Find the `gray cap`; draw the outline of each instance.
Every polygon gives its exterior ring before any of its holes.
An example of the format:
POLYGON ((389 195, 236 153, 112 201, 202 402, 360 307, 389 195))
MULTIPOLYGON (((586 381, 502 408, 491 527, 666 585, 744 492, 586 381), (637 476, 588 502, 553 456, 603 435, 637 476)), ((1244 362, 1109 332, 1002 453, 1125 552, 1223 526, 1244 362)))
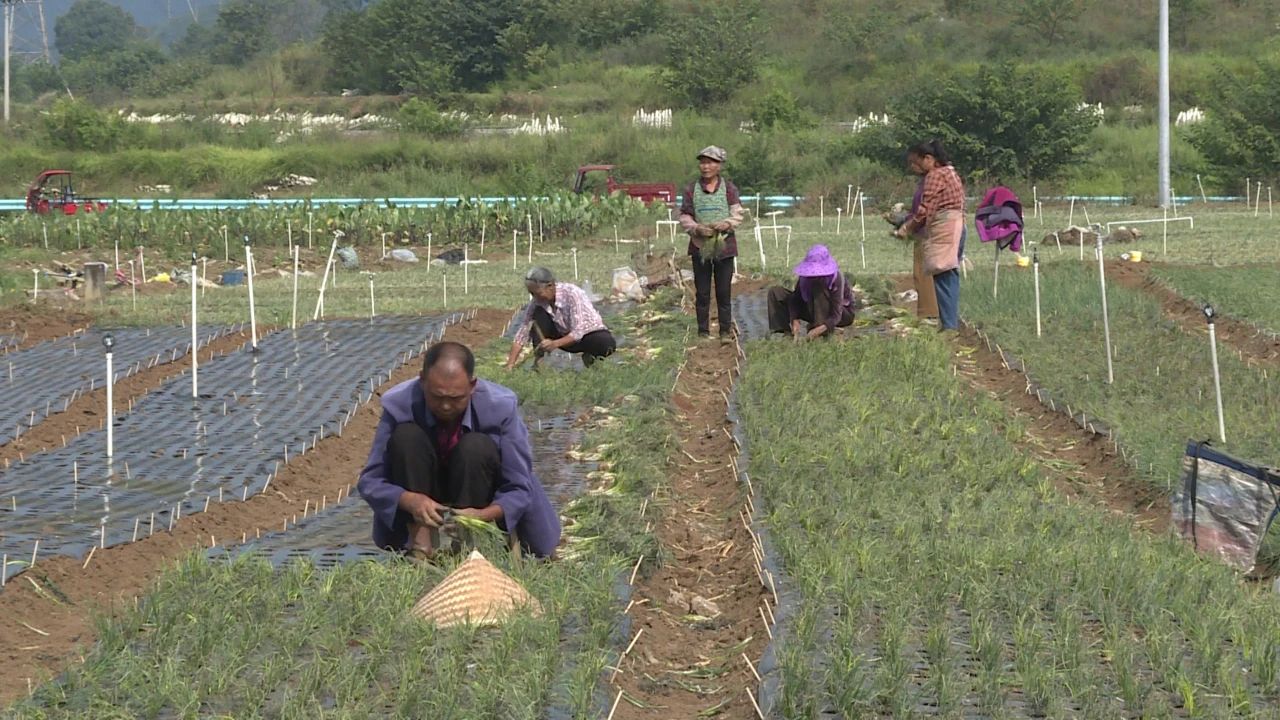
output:
POLYGON ((713 160, 720 163, 724 163, 726 159, 727 155, 726 151, 722 148, 714 145, 711 145, 701 150, 697 155, 697 159, 706 158, 713 160))
POLYGON ((537 266, 528 270, 525 276, 525 283, 541 284, 543 285, 553 283, 556 281, 554 274, 551 270, 545 267, 537 266))

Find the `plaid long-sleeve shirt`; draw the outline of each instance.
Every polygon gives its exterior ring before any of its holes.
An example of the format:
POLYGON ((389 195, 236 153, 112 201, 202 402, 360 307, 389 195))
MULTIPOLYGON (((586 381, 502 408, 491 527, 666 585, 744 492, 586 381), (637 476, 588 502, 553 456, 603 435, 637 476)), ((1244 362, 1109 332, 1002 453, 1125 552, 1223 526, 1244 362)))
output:
POLYGON ((924 178, 922 197, 919 206, 912 219, 917 227, 925 226, 939 210, 958 210, 963 212, 965 208, 965 192, 962 182, 952 165, 934 167, 924 178))
POLYGON ((513 341, 523 346, 529 343, 530 325, 535 307, 542 307, 548 311, 557 328, 576 342, 588 333, 608 329, 584 290, 573 284, 557 281, 555 302, 552 306, 540 300, 534 299, 526 306, 521 324, 513 341))

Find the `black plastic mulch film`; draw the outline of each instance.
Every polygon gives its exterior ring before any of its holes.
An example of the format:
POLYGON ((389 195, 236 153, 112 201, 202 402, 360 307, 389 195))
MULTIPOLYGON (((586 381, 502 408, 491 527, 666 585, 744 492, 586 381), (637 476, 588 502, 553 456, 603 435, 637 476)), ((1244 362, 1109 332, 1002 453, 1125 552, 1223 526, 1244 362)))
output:
MULTIPOLYGON (((171 521, 202 510, 211 502, 240 500, 263 491, 283 462, 308 450, 321 438, 338 433, 354 413, 397 368, 408 362, 462 314, 448 316, 321 321, 292 331, 277 331, 260 340, 257 354, 244 351, 227 354, 199 367, 200 398, 192 399, 190 378, 185 372, 135 404, 132 413, 116 408, 113 461, 106 462, 106 430, 87 431, 62 447, 30 458, 0 473, 0 552, 9 555, 8 576, 24 569, 38 539, 40 557, 85 554, 94 546, 109 547, 167 529, 171 521)), ((115 353, 124 354, 130 339, 117 336, 115 353)), ((101 364, 100 342, 92 355, 101 364)))
MULTIPOLYGON (((63 411, 79 396, 103 386, 106 373, 103 338, 108 332, 114 337, 113 374, 118 382, 140 371, 185 357, 190 348, 191 328, 171 327, 152 328, 94 329, 39 344, 29 348, 0 355, 0 387, 4 388, 4 403, 0 405, 0 444, 13 440, 51 414, 63 411)), ((232 328, 216 328, 201 333, 199 341, 201 348, 221 335, 231 332, 232 328)), ((4 338, 0 336, 0 348, 4 348, 4 338)))

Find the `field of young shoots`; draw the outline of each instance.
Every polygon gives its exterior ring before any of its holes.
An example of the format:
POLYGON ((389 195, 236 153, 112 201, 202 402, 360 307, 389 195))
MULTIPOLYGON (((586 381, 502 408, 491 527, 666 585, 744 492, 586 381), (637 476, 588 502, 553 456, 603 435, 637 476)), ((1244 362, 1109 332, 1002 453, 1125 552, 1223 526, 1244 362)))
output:
MULTIPOLYGON (((633 345, 656 349, 646 362, 624 362, 574 381, 566 376, 500 371, 501 343, 480 349, 480 375, 502 381, 519 392, 527 407, 550 413, 595 406, 581 452, 611 469, 592 481, 586 493, 559 511, 566 517, 568 541, 559 563, 509 557, 503 541, 481 535, 478 549, 540 599, 542 616, 523 616, 502 629, 437 630, 410 617, 406 610, 460 561, 460 557, 426 568, 398 560, 354 563, 325 571, 305 562, 274 570, 264 559, 247 556, 227 563, 192 555, 165 573, 144 600, 99 621, 99 642, 85 660, 10 709, 14 718, 255 717, 425 717, 590 718, 600 713, 599 678, 616 654, 623 592, 633 558, 654 552, 652 536, 641 532, 641 502, 659 482, 670 428, 665 401, 689 324, 681 319, 648 323, 653 307, 619 318, 633 345)), ((670 296, 652 301, 654 308, 670 308, 670 296)))
POLYGON ((1275 713, 1280 605, 1270 593, 1241 585, 1228 569, 1201 560, 1179 542, 1147 535, 1091 506, 1064 502, 1045 473, 1011 444, 1021 433, 990 400, 976 398, 950 370, 950 348, 935 337, 801 347, 772 342, 750 346, 740 397, 752 455, 753 482, 764 488, 771 528, 799 599, 780 653, 783 676, 775 717, 809 718, 832 712, 841 717, 1266 717, 1275 713))

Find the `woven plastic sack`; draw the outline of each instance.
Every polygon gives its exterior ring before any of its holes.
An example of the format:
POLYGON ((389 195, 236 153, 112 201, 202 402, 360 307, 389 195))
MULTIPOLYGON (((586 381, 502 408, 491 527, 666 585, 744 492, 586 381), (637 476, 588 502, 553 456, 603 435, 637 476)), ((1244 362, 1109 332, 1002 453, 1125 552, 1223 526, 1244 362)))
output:
POLYGON ((640 278, 632 268, 627 267, 613 269, 611 289, 613 296, 638 301, 645 300, 645 291, 640 278))
POLYGON ((1174 528, 1201 553, 1215 558, 1244 572, 1253 570, 1260 545, 1280 505, 1280 477, 1273 469, 1239 460, 1202 443, 1189 442, 1184 459, 1183 489, 1173 498, 1172 517, 1174 528))

